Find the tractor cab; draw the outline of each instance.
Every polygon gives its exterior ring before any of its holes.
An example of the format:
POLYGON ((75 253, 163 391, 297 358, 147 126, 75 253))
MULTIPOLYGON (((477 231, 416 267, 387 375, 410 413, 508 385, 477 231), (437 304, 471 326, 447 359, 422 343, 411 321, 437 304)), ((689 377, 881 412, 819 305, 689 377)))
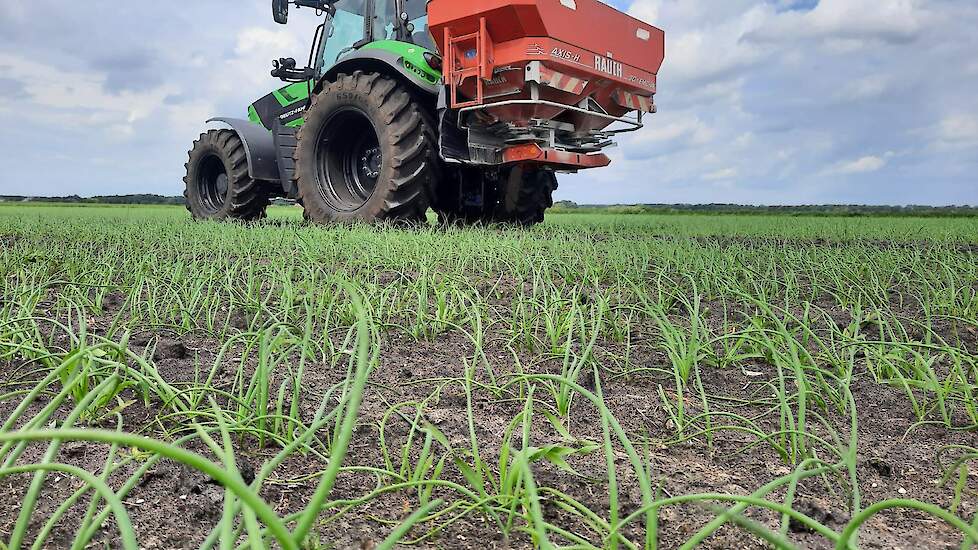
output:
MULTIPOLYGON (((293 2, 299 7, 312 7, 326 15, 326 21, 318 28, 310 57, 310 67, 297 70, 293 59, 280 59, 274 63, 273 75, 284 80, 297 82, 307 80, 313 76, 321 77, 345 57, 365 46, 381 42, 397 42, 419 46, 429 51, 436 51, 436 45, 429 32, 427 21, 427 0, 300 0, 293 2)), ((285 24, 288 19, 288 1, 275 2, 274 9, 276 21, 285 24)))
POLYGON ((426 0, 338 0, 333 6, 336 12, 326 20, 318 47, 317 72, 320 77, 346 55, 366 45, 381 41, 395 41, 417 45, 429 50, 436 50, 435 43, 428 31, 426 7, 426 0))

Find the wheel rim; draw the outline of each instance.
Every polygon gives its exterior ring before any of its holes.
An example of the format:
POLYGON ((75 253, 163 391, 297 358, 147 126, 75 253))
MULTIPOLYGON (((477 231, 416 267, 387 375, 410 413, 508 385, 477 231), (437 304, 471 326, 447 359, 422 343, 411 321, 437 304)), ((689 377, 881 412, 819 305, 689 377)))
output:
POLYGON ((325 122, 317 143, 318 187, 324 201, 336 211, 351 212, 360 209, 374 193, 383 168, 383 156, 376 130, 367 115, 358 109, 350 107, 338 110, 325 122))
POLYGON ((223 161, 215 155, 209 155, 202 160, 198 172, 197 182, 198 192, 202 204, 208 213, 216 213, 224 207, 227 198, 229 187, 229 178, 223 161))

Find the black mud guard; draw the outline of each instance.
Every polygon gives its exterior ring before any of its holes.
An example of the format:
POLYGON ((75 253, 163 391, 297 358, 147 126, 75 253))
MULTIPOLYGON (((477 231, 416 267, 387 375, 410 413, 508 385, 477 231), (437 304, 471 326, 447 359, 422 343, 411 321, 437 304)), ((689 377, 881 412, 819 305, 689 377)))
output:
POLYGON ((466 164, 472 162, 467 132, 461 129, 459 125, 459 111, 449 108, 446 86, 442 86, 439 92, 437 103, 438 135, 439 155, 445 162, 466 164))
POLYGON ((294 176, 295 170, 294 154, 297 147, 297 129, 282 124, 276 119, 273 133, 274 145, 276 149, 276 155, 282 188, 288 198, 298 199, 298 191, 294 176))
POLYGON ((249 176, 254 179, 280 183, 280 173, 277 160, 277 153, 273 134, 262 126, 244 119, 224 118, 212 118, 206 122, 211 123, 219 122, 230 126, 238 135, 244 146, 248 163, 249 176))
POLYGON ((400 55, 381 49, 361 49, 345 56, 342 60, 327 71, 316 87, 315 92, 321 91, 328 82, 333 82, 338 74, 350 74, 358 70, 396 76, 401 80, 407 82, 415 89, 423 92, 433 97, 437 95, 441 86, 434 83, 420 81, 415 74, 405 67, 400 55))

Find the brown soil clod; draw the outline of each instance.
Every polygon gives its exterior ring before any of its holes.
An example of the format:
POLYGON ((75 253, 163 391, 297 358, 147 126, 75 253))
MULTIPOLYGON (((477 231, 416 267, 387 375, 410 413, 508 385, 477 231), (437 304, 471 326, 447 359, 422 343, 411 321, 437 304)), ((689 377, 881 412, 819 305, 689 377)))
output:
POLYGON ((185 359, 188 355, 188 351, 185 345, 180 340, 161 340, 157 345, 154 355, 154 359, 158 361, 166 359, 179 360, 185 359))
POLYGON ((112 291, 105 295, 102 301, 103 308, 108 311, 116 310, 125 303, 125 298, 120 291, 112 291))
MULTIPOLYGON (((815 498, 803 498, 796 501, 793 509, 824 525, 832 527, 846 524, 849 520, 847 515, 833 508, 831 504, 823 500, 815 498)), ((796 519, 792 518, 789 523, 789 528, 792 533, 814 533, 814 530, 796 519)))
POLYGON ((72 459, 77 459, 85 454, 89 445, 83 442, 66 442, 62 448, 62 454, 66 457, 72 459))
POLYGON ((240 312, 232 315, 230 319, 230 326, 239 330, 245 330, 249 327, 250 323, 249 317, 245 314, 240 312))
POLYGON ((888 478, 894 476, 894 467, 888 462, 879 458, 872 458, 867 461, 867 465, 881 476, 888 478))
POLYGON ((240 475, 245 484, 250 485, 254 482, 256 475, 255 469, 251 462, 246 460, 240 460, 238 466, 240 475))

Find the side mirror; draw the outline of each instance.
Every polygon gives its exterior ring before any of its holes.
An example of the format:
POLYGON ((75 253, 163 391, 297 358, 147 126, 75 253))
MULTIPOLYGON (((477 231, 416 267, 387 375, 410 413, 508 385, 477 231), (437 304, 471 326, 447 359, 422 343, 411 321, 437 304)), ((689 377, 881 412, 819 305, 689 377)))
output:
POLYGON ((281 24, 287 24, 289 13, 289 4, 288 0, 272 0, 272 9, 275 22, 281 24))

